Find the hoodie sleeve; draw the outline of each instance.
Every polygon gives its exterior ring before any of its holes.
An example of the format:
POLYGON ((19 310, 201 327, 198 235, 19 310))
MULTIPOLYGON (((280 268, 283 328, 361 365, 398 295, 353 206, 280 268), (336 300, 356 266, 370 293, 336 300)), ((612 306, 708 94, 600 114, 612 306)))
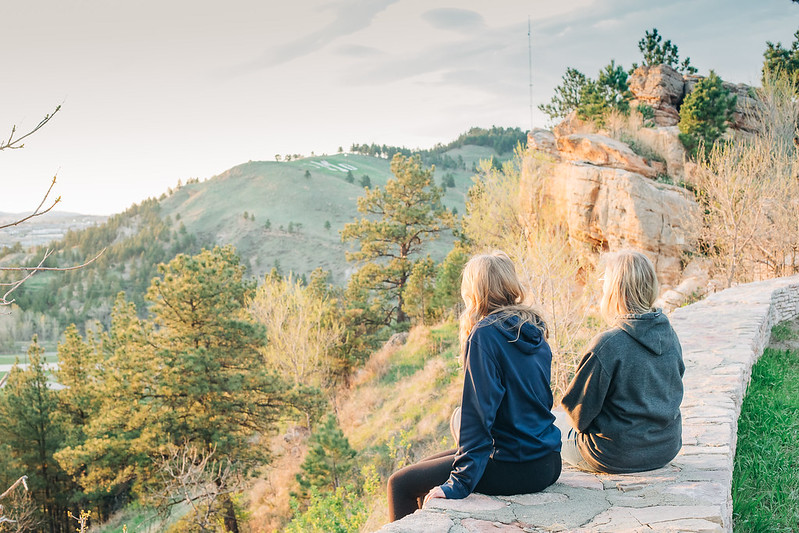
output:
POLYGON ((601 411, 611 383, 611 376, 604 368, 595 351, 591 350, 583 358, 579 365, 575 375, 564 394, 561 401, 562 405, 578 431, 584 432, 595 418, 601 411))
POLYGON ((468 344, 463 392, 459 447, 449 480, 441 487, 447 498, 452 499, 464 498, 472 492, 482 476, 489 458, 493 450, 493 439, 491 432, 497 411, 505 393, 501 370, 495 356, 487 345, 481 342, 481 327, 474 332, 468 344))

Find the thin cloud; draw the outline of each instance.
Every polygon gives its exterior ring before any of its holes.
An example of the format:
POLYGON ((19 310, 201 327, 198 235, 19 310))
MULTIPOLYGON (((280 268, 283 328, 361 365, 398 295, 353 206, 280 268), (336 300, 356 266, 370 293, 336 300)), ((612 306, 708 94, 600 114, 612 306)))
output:
POLYGON ((343 56, 358 58, 370 57, 383 54, 383 52, 373 47, 354 44, 346 45, 339 46, 336 50, 337 53, 343 56))
POLYGON ((335 18, 332 22, 313 32, 287 43, 268 49, 259 57, 232 70, 234 74, 273 67, 311 54, 323 48, 340 37, 346 36, 367 28, 376 16, 398 0, 347 0, 326 7, 335 11, 335 18))
POLYGON ((485 28, 485 22, 482 15, 474 11, 457 8, 440 8, 426 11, 421 17, 437 29, 452 30, 463 32, 469 32, 480 29, 485 28))

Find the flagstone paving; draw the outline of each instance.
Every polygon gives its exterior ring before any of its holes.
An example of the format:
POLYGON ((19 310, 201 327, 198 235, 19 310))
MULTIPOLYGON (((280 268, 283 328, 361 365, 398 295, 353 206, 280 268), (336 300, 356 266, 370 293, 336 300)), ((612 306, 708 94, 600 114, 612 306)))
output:
POLYGON ((380 529, 380 533, 424 533, 619 532, 623 531, 700 532, 732 531, 731 483, 739 412, 753 366, 767 345, 773 325, 799 316, 799 276, 741 285, 715 294, 697 303, 674 311, 669 318, 681 341, 686 368, 684 380, 685 394, 681 408, 683 419, 683 448, 677 457, 664 468, 644 473, 620 475, 592 474, 565 467, 559 481, 541 493, 501 497, 473 494, 462 500, 433 500, 422 510, 380 529))

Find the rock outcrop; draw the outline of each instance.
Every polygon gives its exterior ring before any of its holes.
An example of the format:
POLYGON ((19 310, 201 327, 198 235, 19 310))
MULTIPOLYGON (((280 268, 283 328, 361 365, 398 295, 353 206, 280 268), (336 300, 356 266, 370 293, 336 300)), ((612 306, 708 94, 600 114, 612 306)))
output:
POLYGON ((684 168, 685 164, 686 151, 682 143, 679 139, 679 130, 677 126, 669 127, 641 128, 636 134, 644 143, 658 153, 665 161, 665 172, 676 183, 684 181, 685 172, 684 168))
POLYGON ((685 83, 682 75, 669 65, 639 66, 628 79, 629 88, 635 97, 635 104, 644 104, 650 106, 654 111, 654 121, 657 126, 675 126, 679 121, 679 114, 678 109, 685 95, 685 83))
POLYGON ((557 141, 555 134, 549 130, 539 128, 535 128, 528 133, 527 142, 528 149, 546 153, 556 158, 560 157, 558 150, 557 141))
MULTIPOLYGON (((649 160, 637 154, 625 143, 604 135, 572 133, 561 135, 543 130, 534 130, 528 136, 528 148, 548 154, 553 159, 551 172, 543 185, 543 199, 553 216, 567 228, 572 244, 592 252, 636 248, 648 253, 654 263, 663 288, 669 290, 681 281, 683 255, 695 250, 699 234, 700 210, 692 194, 683 188, 659 182, 654 179, 667 172, 682 179, 684 153, 676 127, 663 128, 644 128, 636 134, 665 157, 666 164, 649 160)), ((523 167, 523 179, 533 179, 532 166, 541 162, 530 156, 523 167)))
MULTIPOLYGON (((683 75, 668 65, 639 66, 630 76, 628 80, 629 87, 635 98, 632 104, 634 107, 641 104, 649 105, 654 111, 654 121, 657 126, 676 126, 679 122, 679 110, 686 96, 691 93, 698 82, 705 77, 696 75, 683 75)), ((752 133, 757 131, 758 127, 755 111, 759 104, 753 96, 753 88, 745 84, 735 84, 723 81, 723 86, 732 94, 737 95, 737 106, 730 125, 732 129, 752 133)))
POLYGON ((556 145, 560 158, 567 161, 578 162, 587 162, 595 165, 627 170, 653 179, 666 169, 653 167, 652 162, 638 155, 626 143, 598 134, 572 134, 567 136, 557 138, 556 145))
POLYGON ((684 253, 695 250, 699 228, 699 207, 689 192, 682 188, 657 182, 633 172, 586 163, 561 162, 555 164, 552 177, 544 186, 544 200, 550 203, 556 217, 568 227, 570 239, 574 244, 596 251, 613 251, 625 248, 634 248, 647 252, 654 263, 660 282, 666 288, 673 286, 679 281, 682 272, 681 261, 684 253))

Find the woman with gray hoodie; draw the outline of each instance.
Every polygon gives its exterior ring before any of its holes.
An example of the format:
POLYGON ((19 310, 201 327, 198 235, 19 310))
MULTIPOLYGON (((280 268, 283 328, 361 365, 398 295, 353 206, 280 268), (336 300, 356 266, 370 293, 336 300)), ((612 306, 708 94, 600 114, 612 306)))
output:
POLYGON ((662 467, 675 457, 681 447, 681 423, 680 406, 683 395, 682 377, 685 369, 679 340, 663 311, 651 308, 658 294, 658 283, 653 265, 644 254, 634 251, 622 251, 610 257, 605 267, 601 313, 612 328, 599 334, 591 341, 561 402, 574 428, 561 428, 563 436, 562 457, 564 461, 584 470, 612 473, 640 472, 662 467))

